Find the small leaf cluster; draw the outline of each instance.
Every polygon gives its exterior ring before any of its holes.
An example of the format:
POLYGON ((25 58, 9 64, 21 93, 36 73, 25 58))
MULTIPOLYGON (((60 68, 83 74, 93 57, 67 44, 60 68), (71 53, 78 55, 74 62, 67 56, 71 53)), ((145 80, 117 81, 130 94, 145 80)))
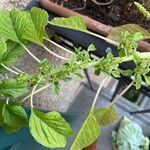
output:
POLYGON ((120 77, 119 64, 123 63, 122 62, 122 59, 118 58, 114 58, 113 54, 112 53, 108 53, 106 57, 105 59, 105 57, 101 58, 100 62, 99 63, 95 68, 95 74, 98 75, 99 75, 101 71, 104 72, 105 72, 110 75, 115 76, 113 77, 118 78, 120 77))
POLYGON ((141 12, 139 13, 142 13, 144 17, 148 19, 149 21, 150 19, 150 11, 146 10, 146 8, 139 3, 138 2, 134 2, 134 3, 139 11, 141 12))
POLYGON ((143 36, 141 32, 138 32, 132 35, 132 34, 127 31, 123 32, 122 31, 122 36, 121 41, 118 47, 119 51, 119 56, 121 57, 125 56, 129 56, 134 53, 135 53, 136 50, 138 46, 138 40, 139 42, 142 38, 143 40, 143 36))

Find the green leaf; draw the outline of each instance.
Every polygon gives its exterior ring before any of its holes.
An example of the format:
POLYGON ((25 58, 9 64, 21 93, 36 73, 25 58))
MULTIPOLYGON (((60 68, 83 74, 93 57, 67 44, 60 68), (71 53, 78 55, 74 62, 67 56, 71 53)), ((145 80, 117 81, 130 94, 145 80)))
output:
POLYGON ((125 70, 122 70, 121 73, 122 75, 127 76, 131 76, 133 73, 133 71, 129 69, 125 70))
POLYGON ((4 54, 7 50, 7 46, 6 41, 2 38, 0 38, 0 60, 2 58, 4 54))
POLYGON ((61 147, 65 147, 66 143, 66 137, 68 137, 72 135, 73 133, 69 125, 61 115, 57 112, 53 112, 45 113, 38 111, 34 109, 32 109, 32 110, 29 122, 30 131, 32 135, 35 139, 35 140, 41 144, 46 147, 53 148, 61 147))
POLYGON ((71 67, 73 65, 77 62, 77 58, 76 54, 73 54, 69 60, 68 62, 71 67))
POLYGON ((103 108, 96 109, 94 110, 94 114, 97 120, 100 125, 105 126, 110 124, 117 120, 118 116, 118 114, 115 109, 113 105, 109 105, 103 108))
MULTIPOLYGON (((14 132, 18 130, 18 127, 10 126, 4 123, 4 119, 2 114, 4 105, 6 104, 6 100, 0 100, 0 125, 4 127, 4 128, 7 133, 14 132)), ((10 101, 9 100, 9 105, 10 103, 13 107, 13 105, 18 106, 20 106, 20 103, 15 101, 16 102, 10 101)))
POLYGON ((150 76, 144 76, 145 80, 147 85, 150 86, 150 76))
POLYGON ((116 78, 120 78, 121 76, 120 77, 120 72, 118 70, 114 70, 110 72, 112 73, 111 74, 116 78))
POLYGON ((94 44, 92 44, 88 47, 87 51, 90 52, 95 51, 96 50, 96 46, 95 48, 94 44))
POLYGON ((23 35, 23 39, 25 39, 34 43, 38 44, 43 45, 43 41, 44 37, 48 37, 47 36, 45 29, 46 26, 48 22, 48 13, 44 10, 39 8, 33 7, 29 13, 27 15, 29 23, 28 26, 27 30, 25 31, 23 35))
POLYGON ((27 93, 27 85, 26 83, 22 83, 15 81, 17 80, 11 79, 4 79, 6 80, 2 80, 0 84, 0 96, 3 97, 17 97, 21 96, 26 93, 27 93))
MULTIPOLYGON (((11 65, 17 61, 24 52, 23 48, 17 43, 16 43, 12 41, 7 41, 7 50, 0 59, 0 62, 7 66, 11 65)), ((4 67, 0 65, 0 73, 3 73, 7 71, 3 68, 4 67)))
POLYGON ((33 8, 30 12, 24 11, 18 9, 14 9, 11 11, 3 11, 5 10, 0 11, 0 27, 1 25, 0 33, 0 37, 4 37, 5 39, 9 39, 15 42, 20 43, 26 43, 26 40, 30 41, 34 43, 42 45, 44 36, 46 36, 45 27, 48 22, 48 16, 47 12, 38 8, 33 8))
POLYGON ((51 24, 55 26, 63 27, 65 28, 72 29, 84 32, 88 32, 87 27, 86 29, 86 25, 84 19, 84 18, 77 16, 71 16, 73 17, 66 18, 60 17, 62 18, 58 17, 54 18, 53 20, 49 22, 51 24))
MULTIPOLYGON (((23 43, 25 42, 23 38, 24 33, 28 30, 30 24, 29 20, 30 21, 27 16, 28 16, 28 13, 24 11, 18 9, 14 9, 10 11, 10 16, 12 24, 13 23, 12 25, 14 30, 14 34, 15 32, 17 39, 18 37, 18 41, 14 41, 19 43, 23 43)), ((13 39, 8 38, 11 40, 13 39)))
POLYGON ((140 74, 136 73, 135 72, 134 78, 135 76, 135 85, 137 90, 141 88, 142 80, 142 78, 140 74))
POLYGON ((72 145, 70 150, 80 150, 90 145, 95 142, 98 137, 100 134, 100 130, 99 125, 93 113, 91 112, 88 116, 84 123, 80 129, 79 132, 76 137, 72 145))
POLYGON ((77 73, 77 71, 73 74, 77 75, 75 76, 79 78, 79 79, 83 79, 85 77, 81 74, 82 73, 78 71, 77 73))
POLYGON ((3 124, 3 127, 6 133, 11 133, 16 132, 20 129, 18 127, 10 126, 6 124, 3 124))
POLYGON ((16 42, 19 42, 19 40, 14 29, 14 27, 11 17, 10 12, 6 10, 1 10, 0 13, 0 37, 3 37, 7 39, 10 39, 16 42))
POLYGON ((54 94, 58 95, 60 88, 59 87, 59 83, 57 82, 53 82, 53 90, 54 94))
POLYGON ((5 124, 4 126, 6 130, 10 132, 11 131, 13 130, 11 129, 16 130, 22 127, 27 126, 28 122, 27 119, 27 115, 24 109, 20 106, 8 104, 5 103, 3 107, 2 115, 4 119, 4 124, 5 124), (6 125, 8 126, 5 126, 6 125))
POLYGON ((113 40, 117 42, 121 42, 122 38, 120 37, 122 36, 121 33, 127 31, 131 34, 133 35, 138 32, 142 33, 143 37, 143 39, 147 39, 150 38, 150 34, 149 32, 138 25, 134 24, 125 24, 127 25, 123 25, 119 27, 116 27, 112 28, 112 29, 109 33, 108 38, 113 40))

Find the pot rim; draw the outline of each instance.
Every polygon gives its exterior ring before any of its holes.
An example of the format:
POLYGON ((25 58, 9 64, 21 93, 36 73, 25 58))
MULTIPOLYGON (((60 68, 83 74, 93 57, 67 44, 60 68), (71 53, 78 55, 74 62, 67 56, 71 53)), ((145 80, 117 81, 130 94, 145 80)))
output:
MULTIPOLYGON (((40 3, 43 8, 51 12, 63 17, 78 16, 82 16, 85 20, 88 30, 89 29, 94 32, 104 36, 107 37, 110 31, 113 27, 112 26, 108 26, 102 23, 90 18, 87 16, 79 14, 79 13, 64 7, 55 3, 50 1, 51 0, 39 0, 40 3)), ((138 50, 142 52, 150 52, 150 44, 144 41, 140 41, 138 46, 138 50)))

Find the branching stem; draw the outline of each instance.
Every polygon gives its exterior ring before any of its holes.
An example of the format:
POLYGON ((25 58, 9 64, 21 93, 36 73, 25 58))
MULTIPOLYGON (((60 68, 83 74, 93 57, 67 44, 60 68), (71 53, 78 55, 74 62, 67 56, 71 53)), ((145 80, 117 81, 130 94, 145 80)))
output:
POLYGON ((7 70, 15 74, 16 75, 20 74, 19 73, 11 69, 2 63, 0 64, 7 70))
POLYGON ((38 81, 38 82, 33 88, 31 94, 30 103, 30 105, 33 109, 33 99, 34 93, 36 89, 40 82, 41 82, 42 78, 38 81))
POLYGON ((21 44, 22 46, 31 57, 35 59, 33 60, 36 60, 39 64, 41 62, 34 54, 29 51, 27 47, 23 44, 21 44))
POLYGON ((70 54, 75 54, 72 52, 66 48, 62 46, 51 40, 47 38, 45 39, 54 45, 67 52, 70 54))
POLYGON ((54 52, 48 48, 44 45, 43 44, 43 48, 48 52, 54 56, 60 59, 65 60, 69 60, 69 59, 59 55, 54 52))
POLYGON ((116 96, 111 104, 117 103, 115 102, 123 95, 134 85, 134 81, 132 81, 120 94, 116 96))
POLYGON ((91 113, 94 109, 99 95, 103 87, 103 86, 108 78, 107 74, 106 76, 100 85, 98 89, 94 98, 93 103, 91 107, 91 111, 90 111, 91 113))
MULTIPOLYGON (((52 85, 51 83, 49 84, 47 84, 47 85, 43 87, 38 89, 39 90, 34 91, 33 95, 34 95, 44 90, 52 85)), ((31 94, 30 94, 26 96, 21 102, 22 103, 31 97, 31 94)))
POLYGON ((16 67, 12 65, 11 66, 12 68, 21 73, 25 73, 25 72, 16 67))

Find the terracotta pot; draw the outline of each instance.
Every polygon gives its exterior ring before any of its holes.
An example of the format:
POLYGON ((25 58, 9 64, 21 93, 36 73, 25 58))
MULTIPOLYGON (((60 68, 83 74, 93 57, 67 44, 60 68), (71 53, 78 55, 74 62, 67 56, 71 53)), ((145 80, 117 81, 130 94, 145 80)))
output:
MULTIPOLYGON (((84 18, 88 29, 90 29, 90 30, 107 37, 110 31, 113 27, 109 26, 108 26, 102 23, 92 19, 86 16, 80 14, 76 12, 64 7, 52 2, 49 0, 40 0, 40 5, 41 3, 42 7, 51 12, 60 16, 66 17, 75 16, 82 16, 84 18)), ((146 42, 142 41, 139 42, 139 48, 138 46, 139 51, 150 51, 150 44, 146 42)))
POLYGON ((88 147, 83 149, 84 150, 96 150, 96 142, 93 143, 93 144, 88 147))

